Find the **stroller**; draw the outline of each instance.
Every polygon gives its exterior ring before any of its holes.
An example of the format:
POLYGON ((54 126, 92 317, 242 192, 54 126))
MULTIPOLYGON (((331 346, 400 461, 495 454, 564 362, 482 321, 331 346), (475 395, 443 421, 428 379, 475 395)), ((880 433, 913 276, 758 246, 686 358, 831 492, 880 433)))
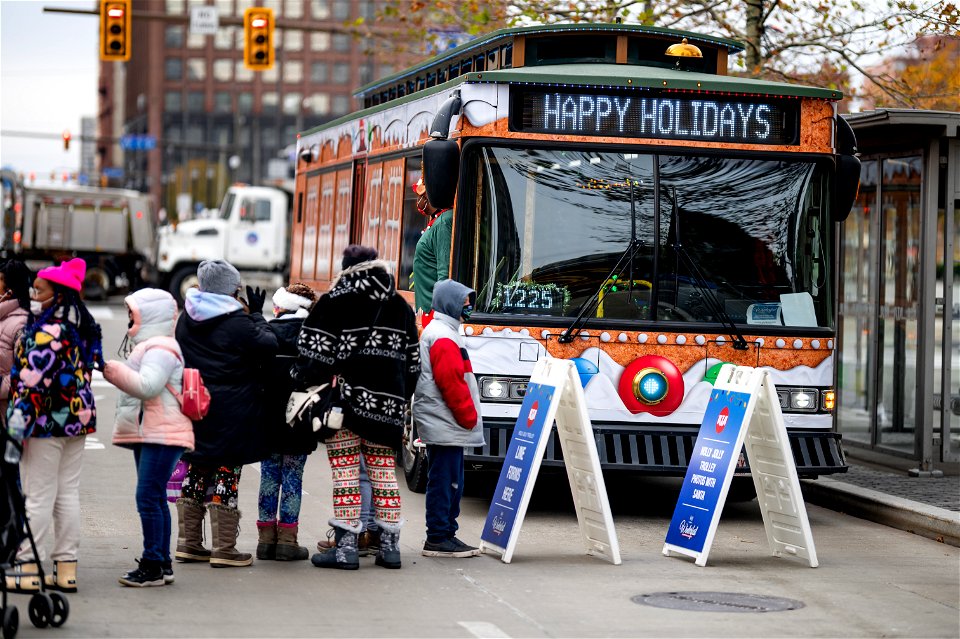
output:
MULTIPOLYGON (((41 562, 17 563, 16 558, 17 550, 25 538, 29 540, 34 557, 39 557, 26 515, 25 502, 18 483, 18 465, 6 461, 0 456, 0 555, 0 613, 2 617, 2 639, 14 639, 19 626, 19 614, 17 608, 8 603, 7 577, 30 581, 39 578, 39 590, 14 589, 10 591, 32 595, 28 605, 28 615, 31 622, 36 628, 59 627, 66 622, 69 612, 69 606, 66 597, 58 592, 47 592, 41 562), (24 571, 24 566, 36 564, 36 570, 24 571)), ((0 451, 6 451, 8 441, 22 451, 22 447, 9 437, 5 426, 0 419, 0 451)))

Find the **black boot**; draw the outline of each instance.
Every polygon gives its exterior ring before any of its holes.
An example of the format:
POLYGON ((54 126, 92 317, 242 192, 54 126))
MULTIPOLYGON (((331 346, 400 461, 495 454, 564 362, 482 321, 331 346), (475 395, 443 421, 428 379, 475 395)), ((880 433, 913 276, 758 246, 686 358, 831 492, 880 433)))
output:
POLYGON ((324 568, 334 568, 346 570, 357 570, 359 566, 358 541, 357 537, 361 529, 361 525, 353 528, 338 520, 331 519, 330 524, 335 529, 335 547, 325 552, 314 554, 311 559, 314 566, 324 568))
POLYGON ((401 559, 399 545, 399 538, 400 530, 404 522, 389 523, 377 520, 379 527, 379 548, 376 555, 375 564, 386 568, 395 569, 401 568, 401 559))
POLYGON ((161 562, 147 559, 138 559, 138 568, 127 573, 119 579, 119 583, 132 587, 144 587, 161 586, 165 585, 164 576, 161 562))

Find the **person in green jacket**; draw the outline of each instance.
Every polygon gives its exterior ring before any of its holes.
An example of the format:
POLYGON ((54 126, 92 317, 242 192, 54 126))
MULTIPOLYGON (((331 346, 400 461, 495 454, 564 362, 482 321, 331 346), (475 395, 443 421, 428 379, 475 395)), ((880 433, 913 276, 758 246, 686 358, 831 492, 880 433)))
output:
POLYGON ((436 283, 449 277, 449 268, 452 233, 453 213, 451 209, 438 210, 431 205, 427 197, 425 185, 422 178, 412 187, 417 196, 417 209, 430 220, 417 243, 414 256, 413 271, 415 302, 415 310, 419 313, 429 313, 432 307, 433 290, 436 283))

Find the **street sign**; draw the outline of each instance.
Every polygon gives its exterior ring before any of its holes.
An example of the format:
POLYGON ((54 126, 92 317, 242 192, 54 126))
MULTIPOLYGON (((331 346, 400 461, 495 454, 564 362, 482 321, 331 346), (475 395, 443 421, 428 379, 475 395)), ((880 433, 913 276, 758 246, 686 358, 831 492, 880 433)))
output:
POLYGON ((104 167, 101 172, 103 176, 112 179, 121 179, 124 175, 124 171, 122 167, 104 167))
POLYGON ((500 553, 504 564, 511 561, 525 513, 555 421, 582 539, 587 553, 605 558, 616 566, 622 563, 591 423, 587 412, 583 390, 573 361, 547 357, 537 362, 524 397, 481 537, 481 549, 500 553))
POLYGON ((808 559, 811 567, 817 567, 818 563, 791 447, 784 423, 776 390, 766 371, 743 366, 736 367, 727 363, 720 370, 704 416, 665 541, 663 555, 675 553, 694 557, 696 565, 705 566, 741 449, 746 449, 769 544, 774 555, 790 554, 808 559))
POLYGON ((191 6, 189 30, 189 34, 208 35, 215 35, 219 25, 218 11, 216 6, 208 5, 191 6))
POLYGON ((155 149, 157 141, 155 136, 147 134, 127 134, 120 137, 120 145, 122 149, 136 151, 147 151, 155 149))

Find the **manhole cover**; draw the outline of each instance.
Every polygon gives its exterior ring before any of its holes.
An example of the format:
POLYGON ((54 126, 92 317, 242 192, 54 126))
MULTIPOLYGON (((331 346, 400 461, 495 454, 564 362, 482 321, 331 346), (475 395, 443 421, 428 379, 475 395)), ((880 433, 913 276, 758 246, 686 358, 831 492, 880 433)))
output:
POLYGON ((737 612, 756 613, 794 610, 806 607, 803 602, 786 598, 742 593, 716 592, 660 592, 656 593, 636 595, 630 599, 635 603, 664 608, 693 611, 718 612, 737 612))

